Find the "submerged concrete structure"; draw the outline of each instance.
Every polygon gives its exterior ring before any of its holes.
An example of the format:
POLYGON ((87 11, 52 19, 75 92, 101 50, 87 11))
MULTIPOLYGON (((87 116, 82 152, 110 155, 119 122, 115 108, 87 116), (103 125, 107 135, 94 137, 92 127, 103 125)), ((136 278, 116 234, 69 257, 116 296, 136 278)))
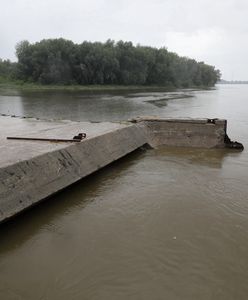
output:
POLYGON ((34 119, 23 119, 7 117, 0 117, 0 222, 4 221, 81 179, 142 146, 148 143, 151 147, 168 146, 176 146, 208 148, 225 148, 226 120, 194 119, 163 119, 152 117, 142 117, 123 123, 97 123, 62 121, 41 121, 34 119), (7 136, 15 136, 32 138, 61 138, 70 139, 80 132, 86 132, 87 137, 84 141, 74 143, 24 140, 7 140, 7 136))
POLYGON ((183 119, 176 119, 172 118, 170 119, 151 117, 140 117, 131 121, 137 124, 142 127, 144 131, 147 138, 147 142, 153 147, 163 146, 189 147, 206 148, 225 148, 225 141, 227 122, 226 120, 218 119, 189 119, 191 118, 183 119))

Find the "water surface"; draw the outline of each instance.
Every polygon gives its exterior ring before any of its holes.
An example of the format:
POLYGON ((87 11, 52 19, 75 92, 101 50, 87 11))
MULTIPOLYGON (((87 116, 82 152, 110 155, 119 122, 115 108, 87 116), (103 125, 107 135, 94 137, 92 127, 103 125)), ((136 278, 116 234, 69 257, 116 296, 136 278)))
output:
POLYGON ((248 155, 246 149, 248 145, 248 85, 223 85, 212 91, 183 91, 178 94, 187 94, 186 98, 167 100, 174 95, 165 93, 150 93, 92 96, 73 94, 68 95, 42 94, 7 96, 0 96, 0 113, 5 113, 36 116, 42 118, 63 118, 77 120, 118 120, 144 114, 153 114, 170 117, 174 116, 211 117, 223 117, 228 119, 228 129, 230 137, 242 142, 246 148, 242 153, 224 150, 212 150, 164 148, 146 151, 140 150, 80 182, 0 228, 0 299, 136 299, 168 299, 173 300, 190 299, 231 299, 247 299, 248 291, 248 176, 248 155), (146 101, 160 100, 165 98, 165 105, 146 101))

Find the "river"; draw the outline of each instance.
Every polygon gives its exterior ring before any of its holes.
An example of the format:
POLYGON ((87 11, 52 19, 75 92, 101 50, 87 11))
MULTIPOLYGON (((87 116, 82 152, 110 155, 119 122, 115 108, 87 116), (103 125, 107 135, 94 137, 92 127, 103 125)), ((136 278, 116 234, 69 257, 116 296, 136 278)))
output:
POLYGON ((60 193, 8 223, 0 226, 0 299, 85 300, 127 300, 165 300, 201 300, 205 299, 246 300, 248 295, 248 151, 248 85, 219 85, 213 90, 200 91, 188 90, 173 93, 157 92, 115 94, 95 94, 44 92, 31 93, 2 91, 0 98, 0 113, 22 116, 32 116, 43 119, 62 119, 99 121, 108 120, 123 120, 139 115, 158 115, 168 117, 222 117, 228 119, 228 132, 230 137, 244 144, 245 150, 241 152, 222 150, 211 150, 164 148, 149 150, 139 150, 60 193))

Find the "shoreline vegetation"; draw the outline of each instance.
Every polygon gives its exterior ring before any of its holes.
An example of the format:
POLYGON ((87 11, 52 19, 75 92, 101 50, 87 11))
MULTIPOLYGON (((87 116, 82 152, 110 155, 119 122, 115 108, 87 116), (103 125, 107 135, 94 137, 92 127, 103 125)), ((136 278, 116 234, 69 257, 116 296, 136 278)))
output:
POLYGON ((43 84, 31 82, 27 82, 19 80, 11 80, 0 77, 0 90, 8 90, 31 91, 71 91, 94 92, 105 92, 124 91, 122 92, 129 91, 146 91, 157 92, 155 91, 171 92, 175 91, 179 89, 200 90, 207 90, 212 89, 215 87, 197 86, 191 86, 187 88, 176 87, 174 86, 152 85, 95 85, 89 85, 69 84, 65 85, 53 84, 43 84))
POLYGON ((16 46, 17 63, 0 59, 0 88, 8 87, 11 88, 41 90, 83 90, 89 91, 112 90, 139 90, 187 88, 205 88, 213 87, 220 78, 220 71, 215 69, 215 67, 186 57, 182 57, 173 52, 169 52, 166 48, 158 48, 136 45, 135 47, 131 42, 115 41, 109 40, 104 43, 98 42, 89 42, 85 41, 80 44, 76 44, 71 41, 60 38, 61 39, 45 39, 32 44, 27 41, 21 41, 16 46))

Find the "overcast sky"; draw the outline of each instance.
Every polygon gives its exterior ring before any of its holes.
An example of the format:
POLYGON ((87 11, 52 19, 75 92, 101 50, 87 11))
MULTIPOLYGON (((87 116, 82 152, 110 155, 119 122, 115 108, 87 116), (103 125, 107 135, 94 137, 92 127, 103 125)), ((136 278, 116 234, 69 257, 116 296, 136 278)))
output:
POLYGON ((0 14, 0 58, 15 60, 15 46, 17 42, 25 39, 34 42, 46 38, 55 38, 62 37, 80 43, 85 40, 94 41, 105 41, 109 39, 131 41, 135 44, 163 47, 180 55, 187 56, 214 65, 221 70, 224 79, 230 80, 235 79, 248 80, 248 0, 0 0, 1 7, 0 14))

